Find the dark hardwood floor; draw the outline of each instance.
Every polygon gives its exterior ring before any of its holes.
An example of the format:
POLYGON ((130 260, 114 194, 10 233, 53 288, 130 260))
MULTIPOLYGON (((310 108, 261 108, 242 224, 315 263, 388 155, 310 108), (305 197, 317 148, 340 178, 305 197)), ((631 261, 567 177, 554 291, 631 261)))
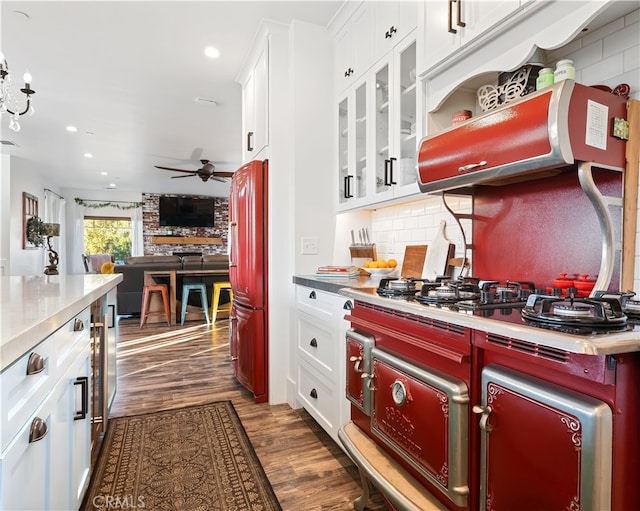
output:
MULTIPOLYGON (((219 320, 211 326, 195 321, 169 328, 163 323, 147 324, 141 329, 137 318, 120 318, 118 338, 118 391, 111 410, 111 416, 131 415, 221 400, 231 400, 236 410, 284 510, 324 511, 353 509, 353 502, 361 493, 357 469, 340 448, 303 409, 293 410, 287 405, 256 404, 249 393, 237 383, 232 373, 228 350, 228 320, 219 320)), ((384 504, 377 502, 372 510, 386 511, 384 504)))

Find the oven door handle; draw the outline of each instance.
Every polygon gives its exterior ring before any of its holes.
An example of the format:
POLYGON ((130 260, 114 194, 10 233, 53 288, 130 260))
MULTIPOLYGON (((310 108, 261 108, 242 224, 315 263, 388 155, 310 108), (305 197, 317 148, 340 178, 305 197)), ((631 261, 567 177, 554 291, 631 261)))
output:
POLYGON ((352 326, 358 326, 371 335, 375 335, 376 332, 408 343, 412 345, 427 349, 433 353, 458 363, 464 363, 469 361, 471 355, 444 347, 431 342, 423 338, 416 337, 408 334, 391 329, 351 315, 346 315, 345 319, 351 322, 352 326))
POLYGON ((479 423, 479 427, 484 431, 488 433, 491 432, 492 428, 488 423, 489 416, 492 411, 491 405, 485 407, 477 405, 472 406, 472 412, 477 414, 481 414, 479 423))

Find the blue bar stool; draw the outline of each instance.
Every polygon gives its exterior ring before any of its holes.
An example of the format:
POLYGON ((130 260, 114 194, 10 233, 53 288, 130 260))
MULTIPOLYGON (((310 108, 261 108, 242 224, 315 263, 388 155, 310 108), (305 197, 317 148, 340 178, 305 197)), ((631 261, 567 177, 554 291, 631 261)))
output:
POLYGON ((187 313, 187 306, 189 295, 192 290, 200 292, 202 308, 207 324, 210 324, 208 311, 208 307, 206 287, 204 283, 187 283, 182 285, 182 296, 181 319, 181 325, 184 325, 185 317, 187 313))

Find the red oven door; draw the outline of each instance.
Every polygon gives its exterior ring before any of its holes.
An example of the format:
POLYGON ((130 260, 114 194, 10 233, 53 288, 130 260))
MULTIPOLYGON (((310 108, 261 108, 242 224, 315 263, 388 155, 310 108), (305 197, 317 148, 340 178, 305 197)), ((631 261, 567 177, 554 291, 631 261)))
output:
POLYGON ((346 395, 347 399, 367 416, 371 416, 371 393, 369 386, 371 371, 371 351, 374 345, 375 341, 373 337, 363 334, 353 329, 349 329, 346 334, 346 365, 346 395))
POLYGON ((469 490, 467 478, 468 450, 468 390, 465 383, 434 369, 423 369, 377 348, 372 348, 372 402, 371 431, 417 471, 430 481, 456 506, 466 507, 469 490))
POLYGON ((480 509, 496 511, 558 509, 588 509, 605 511, 611 509, 612 457, 612 413, 607 403, 497 365, 489 365, 482 370, 482 407, 474 407, 474 412, 480 413, 481 441, 481 490, 480 509))

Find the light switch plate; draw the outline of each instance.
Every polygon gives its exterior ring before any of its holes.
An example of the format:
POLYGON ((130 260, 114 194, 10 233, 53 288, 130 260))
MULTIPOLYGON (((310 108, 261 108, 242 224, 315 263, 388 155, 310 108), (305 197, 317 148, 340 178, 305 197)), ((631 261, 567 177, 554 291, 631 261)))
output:
POLYGON ((301 255, 311 255, 318 254, 318 237, 302 237, 301 240, 301 255))

